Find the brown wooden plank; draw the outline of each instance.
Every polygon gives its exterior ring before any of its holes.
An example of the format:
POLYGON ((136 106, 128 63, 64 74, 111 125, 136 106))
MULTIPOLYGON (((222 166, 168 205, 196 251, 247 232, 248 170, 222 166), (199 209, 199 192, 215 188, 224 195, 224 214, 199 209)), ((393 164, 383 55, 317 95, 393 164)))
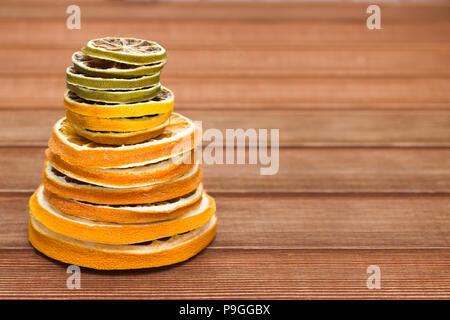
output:
MULTIPOLYGON (((225 194, 212 194, 216 200, 219 220, 218 233, 211 248, 299 249, 387 249, 450 248, 450 210, 450 200, 449 196, 417 195, 275 195, 268 196, 225 194)), ((29 248, 27 232, 28 216, 28 194, 2 194, 0 198, 0 248, 5 249, 29 248)))
MULTIPOLYGON (((203 165, 205 173, 204 182, 207 189, 211 192, 235 192, 240 193, 253 192, 270 194, 275 192, 316 193, 361 193, 370 192, 385 193, 396 192, 431 193, 450 192, 450 149, 437 149, 429 148, 423 149, 359 148, 341 149, 337 148, 299 149, 280 149, 279 158, 279 170, 277 174, 269 176, 260 174, 260 165, 203 165)), ((41 171, 44 159, 44 148, 0 148, 0 191, 19 191, 32 192, 41 182, 41 171)))
MULTIPOLYGON (((82 10, 84 20, 112 19, 116 21, 121 20, 146 20, 150 17, 154 20, 175 20, 179 21, 192 20, 216 20, 279 21, 353 21, 358 22, 363 21, 366 16, 365 12, 368 5, 364 3, 292 3, 256 1, 252 3, 235 1, 231 3, 210 1, 201 1, 201 3, 163 3, 167 1, 96 1, 78 0, 78 4, 82 10)), ((443 0, 436 3, 383 3, 383 21, 390 22, 414 21, 418 22, 429 21, 446 21, 450 12, 450 6, 443 0)), ((74 3, 68 0, 55 2, 50 0, 41 0, 38 6, 34 6, 35 2, 31 0, 23 0, 17 1, 3 0, 0 15, 1 19, 65 19, 67 16, 65 8, 74 3)))
MULTIPOLYGON (((177 77, 169 78, 163 75, 161 82, 175 92, 178 105, 194 105, 205 110, 211 108, 224 107, 236 109, 261 107, 273 109, 286 108, 300 108, 306 104, 333 104, 338 103, 342 106, 349 104, 354 106, 357 104, 362 105, 399 104, 438 104, 447 108, 450 104, 450 82, 445 78, 348 78, 338 79, 334 78, 312 79, 282 79, 200 78, 193 79, 177 77)), ((34 109, 38 108, 61 107, 62 94, 65 90, 65 82, 63 71, 60 76, 49 76, 43 81, 41 76, 16 76, 0 77, 0 108, 11 107, 30 108, 34 109)))
MULTIPOLYGON (((178 111, 196 121, 201 121, 205 131, 211 128, 218 129, 225 135, 227 129, 268 129, 275 128, 280 130, 280 146, 320 147, 329 146, 407 146, 446 147, 450 146, 450 110, 342 110, 338 111, 328 110, 284 110, 280 111, 270 110, 261 111, 237 110, 211 110, 207 112, 200 110, 193 110, 181 106, 178 111)), ((64 109, 44 110, 0 110, 0 146, 46 146, 54 123, 60 118, 64 116, 64 109)))
POLYGON ((284 299, 364 298, 433 298, 448 299, 450 295, 450 279, 448 272, 450 265, 450 251, 444 250, 242 250, 207 249, 189 261, 172 266, 149 270, 109 272, 81 269, 81 290, 67 290, 66 281, 69 275, 65 272, 67 265, 50 260, 31 250, 0 250, 0 297, 5 298, 61 298, 70 299, 89 298, 203 299, 211 298, 284 299), (368 290, 366 285, 367 277, 367 266, 376 264, 381 268, 381 290, 368 290))
POLYGON ((255 47, 270 53, 269 48, 329 48, 338 49, 343 47, 358 48, 390 49, 395 48, 413 48, 448 47, 450 30, 450 24, 439 22, 426 25, 415 23, 383 25, 383 29, 374 31, 366 28, 364 17, 356 23, 310 22, 279 22, 275 23, 261 22, 229 22, 217 21, 197 22, 160 21, 148 20, 148 15, 146 21, 97 21, 83 22, 82 32, 65 28, 64 20, 57 21, 1 20, 0 25, 0 35, 3 40, 3 46, 30 50, 30 48, 66 48, 74 51, 79 49, 89 40, 104 35, 127 36, 132 35, 139 38, 150 38, 165 46, 170 52, 175 49, 195 48, 199 49, 224 48, 238 50, 242 48, 255 47), (33 37, 28 36, 32 33, 33 37))
MULTIPOLYGON (((164 77, 215 77, 219 76, 230 77, 263 77, 274 78, 285 77, 364 76, 398 77, 403 76, 450 76, 450 48, 443 47, 440 49, 436 48, 402 49, 341 49, 331 50, 326 48, 320 49, 272 49, 269 54, 263 50, 251 48, 244 48, 237 50, 216 49, 204 50, 197 50, 175 49, 170 51, 170 59, 163 71, 164 77)), ((60 76, 71 63, 70 58, 73 53, 72 49, 45 49, 27 50, 12 48, 0 51, 0 61, 9 61, 0 71, 0 75, 41 75, 46 78, 50 74, 60 76)))

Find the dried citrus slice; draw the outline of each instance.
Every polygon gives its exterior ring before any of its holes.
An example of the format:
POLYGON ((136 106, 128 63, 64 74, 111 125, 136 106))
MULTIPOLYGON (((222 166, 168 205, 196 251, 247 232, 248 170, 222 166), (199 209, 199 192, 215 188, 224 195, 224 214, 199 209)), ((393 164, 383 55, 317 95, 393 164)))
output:
POLYGON ((60 119, 54 126, 52 136, 49 142, 49 147, 51 151, 59 156, 65 161, 73 165, 94 168, 101 168, 125 166, 133 166, 142 165, 163 160, 192 149, 198 145, 201 141, 201 128, 195 125, 191 120, 176 113, 172 113, 169 124, 158 137, 138 144, 121 146, 112 146, 99 144, 84 138, 77 134, 73 127, 69 124, 65 118, 60 119))
POLYGON ((99 221, 117 223, 137 223, 158 221, 177 218, 198 205, 203 193, 203 187, 201 183, 198 188, 191 192, 180 197, 164 201, 151 204, 125 205, 103 205, 76 200, 58 196, 44 189, 44 194, 48 202, 55 208, 69 215, 99 221))
POLYGON ((164 67, 166 61, 164 61, 143 65, 136 65, 120 63, 115 61, 96 58, 85 55, 81 52, 75 52, 72 57, 72 61, 76 70, 85 74, 92 76, 104 78, 132 78, 157 73, 164 67))
POLYGON ((169 124, 169 119, 161 125, 160 126, 145 130, 128 132, 94 131, 82 128, 72 124, 71 125, 74 131, 79 135, 87 139, 92 142, 105 145, 113 145, 117 146, 137 144, 157 137, 163 133, 165 127, 169 124))
POLYGON ((46 154, 47 158, 57 170, 74 179, 93 184, 106 187, 117 188, 144 186, 152 183, 161 183, 175 178, 184 174, 193 168, 194 164, 194 151, 186 152, 177 156, 162 161, 141 166, 126 168, 89 168, 78 166, 74 166, 64 161, 58 156, 47 149, 46 154))
POLYGON ((55 232, 79 239, 114 244, 129 244, 150 241, 164 237, 169 237, 181 233, 188 232, 201 226, 210 220, 215 211, 215 203, 213 199, 204 193, 198 206, 193 208, 181 216, 171 219, 161 221, 146 223, 121 224, 113 223, 99 222, 88 219, 71 216, 61 212, 50 205, 44 196, 43 190, 43 186, 40 186, 30 199, 29 204, 30 212, 33 217, 49 229, 55 232))
POLYGON ((89 41, 85 47, 81 51, 86 55, 98 58, 115 61, 123 63, 142 65, 163 61, 167 59, 167 54, 165 49, 157 43, 152 41, 130 38, 105 37, 105 38, 94 39, 89 41))
POLYGON ((100 204, 131 204, 154 203, 169 200, 186 194, 198 188, 202 178, 203 174, 199 165, 197 164, 190 170, 184 174, 178 177, 163 183, 151 184, 145 186, 124 188, 110 188, 94 185, 71 178, 56 169, 47 161, 44 168, 43 181, 45 188, 51 192, 63 197, 100 204))
POLYGON ((171 113, 156 114, 138 117, 110 118, 102 118, 82 115, 71 111, 67 109, 66 112, 66 118, 70 123, 85 129, 96 131, 128 132, 146 130, 159 127, 169 119, 171 113))
POLYGON ((160 83, 160 72, 154 74, 127 79, 111 78, 108 79, 86 75, 78 71, 73 67, 68 67, 66 70, 66 81, 71 84, 93 89, 105 90, 126 89, 135 89, 148 87, 160 83))
POLYGON ((66 83, 66 87, 82 98, 87 100, 103 102, 108 103, 129 103, 148 100, 153 98, 158 95, 160 89, 160 85, 159 83, 155 85, 143 88, 131 90, 104 90, 92 89, 80 86, 69 84, 71 83, 66 83))
POLYGON ((77 239, 56 233, 47 228, 31 216, 29 226, 29 240, 33 247, 48 257, 67 263, 89 268, 107 270, 134 269, 156 267, 177 263, 188 259, 195 255, 208 246, 208 244, 215 238, 217 218, 214 214, 213 216, 207 223, 200 227, 186 233, 173 236, 168 239, 155 240, 148 244, 123 245, 105 244, 77 239))
POLYGON ((157 114, 170 112, 173 110, 174 102, 174 95, 170 90, 164 87, 161 87, 161 91, 153 99, 136 103, 120 104, 108 104, 86 100, 81 98, 71 91, 67 91, 64 96, 64 104, 67 109, 82 115, 93 116, 105 118, 118 117, 137 117, 152 114, 157 114))

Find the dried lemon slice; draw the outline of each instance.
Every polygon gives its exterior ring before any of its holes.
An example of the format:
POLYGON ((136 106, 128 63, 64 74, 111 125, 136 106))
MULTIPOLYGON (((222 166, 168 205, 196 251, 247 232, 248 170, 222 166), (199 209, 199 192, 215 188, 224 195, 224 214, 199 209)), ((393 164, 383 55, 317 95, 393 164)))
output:
POLYGON ((145 130, 128 132, 97 131, 93 131, 79 127, 71 123, 72 128, 79 136, 84 138, 92 142, 99 144, 113 146, 118 146, 131 145, 141 143, 156 138, 161 135, 164 131, 165 127, 169 124, 169 119, 161 125, 160 126, 145 130))
POLYGON ((59 196, 44 189, 44 194, 48 202, 55 208, 69 215, 99 221, 117 223, 136 223, 158 221, 175 218, 184 214, 198 205, 203 193, 203 187, 201 183, 197 189, 183 196, 161 202, 150 204, 126 205, 104 205, 75 200, 59 196))
POLYGON ((158 72, 154 74, 132 78, 127 79, 111 78, 106 79, 98 77, 90 76, 82 73, 78 71, 73 67, 68 67, 66 70, 66 81, 71 84, 84 87, 93 89, 106 90, 129 89, 136 89, 148 87, 160 83, 160 73, 158 72))
POLYGON ((123 224, 100 222, 68 215, 52 207, 44 196, 43 190, 43 186, 40 186, 30 199, 29 203, 30 213, 35 219, 51 230, 61 234, 79 239, 114 244, 129 244, 150 241, 160 238, 173 236, 177 234, 187 232, 202 226, 210 220, 215 211, 215 201, 205 193, 204 193, 198 205, 179 217, 160 221, 145 223, 123 224))
POLYGON ((87 44, 81 51, 86 55, 98 58, 115 61, 123 63, 142 65, 158 62, 166 60, 167 56, 166 50, 156 42, 132 38, 105 37, 105 38, 90 40, 87 44))
POLYGON ((79 114, 104 118, 121 117, 137 117, 152 114, 157 114, 171 112, 174 106, 174 96, 171 90, 161 86, 161 89, 157 96, 149 100, 136 103, 120 104, 108 104, 86 100, 81 98, 71 91, 66 91, 64 98, 64 106, 68 109, 79 114))
POLYGON ((164 201, 179 197, 196 189, 201 182, 203 174, 199 165, 197 164, 186 173, 173 179, 163 183, 155 183, 144 186, 124 188, 110 188, 94 185, 71 178, 62 173, 57 170, 47 161, 45 165, 43 177, 43 182, 46 189, 53 193, 63 197, 100 204, 133 204, 152 203, 164 201))
POLYGON ((157 62, 145 65, 136 65, 120 63, 115 61, 101 59, 85 55, 81 52, 75 52, 72 57, 72 61, 75 69, 85 74, 97 77, 106 78, 132 78, 157 73, 165 66, 166 61, 157 62))
POLYGON ((70 123, 85 129, 96 131, 128 132, 146 130, 159 127, 169 119, 171 113, 157 114, 138 117, 114 118, 101 118, 81 115, 66 109, 66 118, 70 123))
POLYGON ((167 125, 159 136, 150 140, 140 143, 132 145, 116 146, 112 146, 95 143, 77 134, 73 126, 70 125, 65 118, 60 119, 54 126, 52 136, 49 142, 49 147, 51 151, 59 156, 65 161, 73 165, 94 168, 121 167, 142 165, 163 160, 193 149, 201 142, 201 128, 195 125, 191 120, 176 113, 172 113, 169 125, 167 125))
POLYGON ((123 245, 105 244, 89 241, 77 239, 53 232, 31 216, 29 226, 29 240, 33 247, 48 257, 67 263, 89 268, 105 270, 113 270, 134 269, 156 267, 172 264, 187 260, 201 251, 213 240, 216 233, 217 218, 214 214, 207 223, 200 227, 186 233, 173 236, 166 240, 155 240, 148 244, 123 245))
POLYGON ((158 95, 161 87, 159 83, 152 86, 139 89, 129 90, 104 90, 92 89, 84 87, 71 84, 67 82, 66 87, 77 95, 84 99, 93 101, 97 101, 107 103, 129 103, 142 101, 151 99, 158 95))
POLYGON ((149 184, 165 182, 187 173, 195 164, 194 151, 189 151, 177 156, 158 162, 140 166, 125 168, 88 168, 80 166, 74 166, 64 161, 58 156, 47 149, 46 154, 47 158, 57 170, 72 178, 88 183, 111 188, 122 188, 144 186, 149 184))

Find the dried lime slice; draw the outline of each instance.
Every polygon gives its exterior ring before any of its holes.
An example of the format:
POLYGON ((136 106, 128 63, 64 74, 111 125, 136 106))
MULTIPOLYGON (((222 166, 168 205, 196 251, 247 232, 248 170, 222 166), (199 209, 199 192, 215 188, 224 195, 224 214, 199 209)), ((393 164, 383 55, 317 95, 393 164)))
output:
POLYGON ((120 63, 115 61, 101 59, 88 56, 80 52, 75 52, 72 57, 72 61, 74 65, 75 69, 85 74, 98 77, 107 78, 132 78, 157 73, 162 69, 166 62, 166 61, 143 65, 136 65, 120 63))
POLYGON ((71 84, 85 87, 93 89, 97 89, 101 90, 108 89, 136 89, 148 87, 159 83, 160 79, 160 74, 159 72, 155 74, 146 76, 142 76, 134 78, 126 79, 119 79, 115 78, 103 79, 103 78, 86 75, 78 71, 73 67, 68 67, 66 70, 66 81, 71 84))
POLYGON ((102 90, 92 89, 81 86, 73 85, 69 83, 65 83, 67 88, 75 93, 79 96, 84 99, 103 102, 108 103, 128 103, 142 101, 151 99, 158 95, 160 91, 161 87, 159 83, 156 85, 139 89, 131 90, 102 90))
POLYGON ((156 42, 132 38, 105 37, 105 38, 90 40, 87 44, 81 51, 85 54, 94 57, 124 63, 142 65, 158 62, 166 60, 167 56, 166 50, 156 42))

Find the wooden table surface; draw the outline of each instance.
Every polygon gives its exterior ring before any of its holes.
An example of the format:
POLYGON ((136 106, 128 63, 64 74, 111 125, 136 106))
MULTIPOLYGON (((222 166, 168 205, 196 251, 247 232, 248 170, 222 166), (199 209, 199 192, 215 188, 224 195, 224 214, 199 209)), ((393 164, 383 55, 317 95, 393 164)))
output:
POLYGON ((313 299, 324 298, 450 298, 450 7, 449 2, 381 4, 382 30, 367 30, 365 21, 367 4, 245 3, 157 3, 76 0, 82 12, 81 30, 66 29, 66 7, 74 1, 23 1, 3 1, 0 5, 0 36, 2 40, 0 84, 0 298, 194 298, 313 299), (82 269, 80 290, 67 290, 66 265, 44 257, 30 246, 27 239, 27 199, 40 183, 46 145, 54 122, 63 115, 64 74, 72 53, 90 39, 106 35, 127 36, 156 40, 168 48, 169 60, 162 76, 162 83, 176 92, 176 111, 203 122, 205 128, 280 128, 280 169, 277 175, 261 176, 256 165, 204 165, 206 189, 216 198, 219 221, 216 239, 205 251, 187 262, 151 270, 105 272, 82 269), (381 270, 381 290, 367 290, 368 265, 378 265, 381 270))

